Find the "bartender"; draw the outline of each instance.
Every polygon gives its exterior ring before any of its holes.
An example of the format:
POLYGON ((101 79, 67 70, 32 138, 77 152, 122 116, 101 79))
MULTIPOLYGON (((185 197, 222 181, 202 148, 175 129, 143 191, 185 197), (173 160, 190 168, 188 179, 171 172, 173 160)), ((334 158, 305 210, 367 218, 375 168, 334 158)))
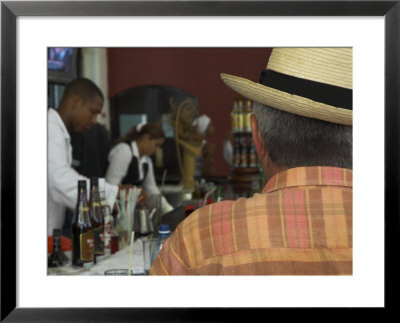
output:
MULTIPOLYGON (((109 165, 106 174, 106 181, 111 184, 132 184, 136 186, 141 186, 147 194, 161 194, 155 180, 153 163, 150 157, 155 154, 165 141, 165 135, 161 126, 156 123, 141 123, 131 128, 129 132, 121 138, 117 139, 114 146, 111 150, 108 156, 109 165)), ((164 196, 161 196, 161 214, 165 214, 173 209, 164 196)))
MULTIPOLYGON (((66 87, 63 96, 57 109, 49 108, 48 113, 48 203, 47 225, 48 245, 48 252, 52 251, 53 240, 52 239, 53 229, 61 229, 64 219, 66 206, 73 210, 76 204, 77 192, 77 184, 79 180, 86 180, 89 188, 89 179, 75 171, 72 167, 72 152, 71 139, 70 135, 71 131, 83 131, 92 127, 96 122, 97 117, 100 113, 102 109, 104 98, 102 92, 91 80, 84 78, 79 78, 69 83, 66 87)), ((106 198, 111 208, 114 204, 115 200, 119 195, 121 190, 130 188, 133 186, 112 185, 106 182, 105 189, 106 198)), ((68 250, 71 246, 71 240, 63 236, 61 240, 62 250, 68 250)))

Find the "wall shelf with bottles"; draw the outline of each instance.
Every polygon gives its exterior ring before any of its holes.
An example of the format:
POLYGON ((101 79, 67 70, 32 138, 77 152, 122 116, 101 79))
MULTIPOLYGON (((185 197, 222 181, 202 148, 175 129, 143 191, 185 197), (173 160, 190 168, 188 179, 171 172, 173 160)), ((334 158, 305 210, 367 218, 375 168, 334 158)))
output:
POLYGON ((232 124, 232 131, 234 139, 233 146, 233 163, 234 169, 241 173, 251 172, 253 170, 257 171, 257 167, 258 161, 253 139, 252 138, 250 117, 252 112, 252 101, 247 99, 235 99, 233 105, 231 116, 232 124))
POLYGON ((259 170, 258 166, 259 162, 252 136, 250 117, 252 113, 252 101, 248 99, 238 98, 234 100, 231 114, 231 118, 233 138, 233 165, 231 177, 231 181, 234 188, 239 194, 250 195, 259 189, 258 181, 259 177, 259 170), (257 188, 255 188, 255 183, 257 183, 257 188))

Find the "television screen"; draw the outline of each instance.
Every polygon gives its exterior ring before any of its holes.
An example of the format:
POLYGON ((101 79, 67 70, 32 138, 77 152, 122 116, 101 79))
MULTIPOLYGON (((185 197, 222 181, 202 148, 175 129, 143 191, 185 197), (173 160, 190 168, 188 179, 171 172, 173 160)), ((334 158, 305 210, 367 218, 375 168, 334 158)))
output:
POLYGON ((60 83, 66 83, 77 77, 77 55, 78 49, 69 47, 48 47, 48 59, 47 63, 48 69, 48 75, 49 81, 60 83))

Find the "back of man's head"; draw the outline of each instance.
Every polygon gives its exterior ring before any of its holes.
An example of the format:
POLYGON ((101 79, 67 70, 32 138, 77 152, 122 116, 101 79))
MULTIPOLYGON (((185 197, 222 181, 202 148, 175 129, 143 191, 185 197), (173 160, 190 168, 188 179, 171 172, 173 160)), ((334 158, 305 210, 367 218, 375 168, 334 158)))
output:
POLYGON ((79 78, 70 82, 66 87, 63 96, 62 101, 65 101, 70 98, 77 95, 85 102, 92 100, 97 96, 104 100, 104 96, 99 88, 95 83, 90 80, 86 78, 79 78))
POLYGON ((253 112, 257 120, 258 127, 271 160, 276 166, 287 168, 306 166, 334 166, 352 169, 352 126, 348 126, 305 117, 271 108, 256 102, 253 103, 253 112))

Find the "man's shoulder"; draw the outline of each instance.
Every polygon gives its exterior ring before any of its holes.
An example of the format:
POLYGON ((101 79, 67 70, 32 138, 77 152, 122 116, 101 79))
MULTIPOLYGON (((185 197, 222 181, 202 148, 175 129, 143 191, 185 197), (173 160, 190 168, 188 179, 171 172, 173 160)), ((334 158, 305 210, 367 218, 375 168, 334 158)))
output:
POLYGON ((51 122, 56 122, 58 120, 58 116, 57 116, 58 114, 54 108, 48 108, 47 117, 48 115, 48 120, 49 124, 51 122))
POLYGON ((49 132, 48 139, 50 141, 59 140, 62 138, 68 139, 70 136, 61 118, 56 110, 52 108, 48 108, 48 120, 47 118, 48 134, 49 132))
POLYGON ((193 228, 197 226, 202 227, 207 226, 219 221, 226 221, 231 219, 229 215, 233 213, 233 212, 237 212, 238 208, 243 209, 244 213, 240 212, 244 215, 246 202, 246 201, 250 199, 242 198, 234 200, 225 200, 218 202, 212 203, 197 209, 189 216, 184 220, 186 228, 187 227, 193 228))

